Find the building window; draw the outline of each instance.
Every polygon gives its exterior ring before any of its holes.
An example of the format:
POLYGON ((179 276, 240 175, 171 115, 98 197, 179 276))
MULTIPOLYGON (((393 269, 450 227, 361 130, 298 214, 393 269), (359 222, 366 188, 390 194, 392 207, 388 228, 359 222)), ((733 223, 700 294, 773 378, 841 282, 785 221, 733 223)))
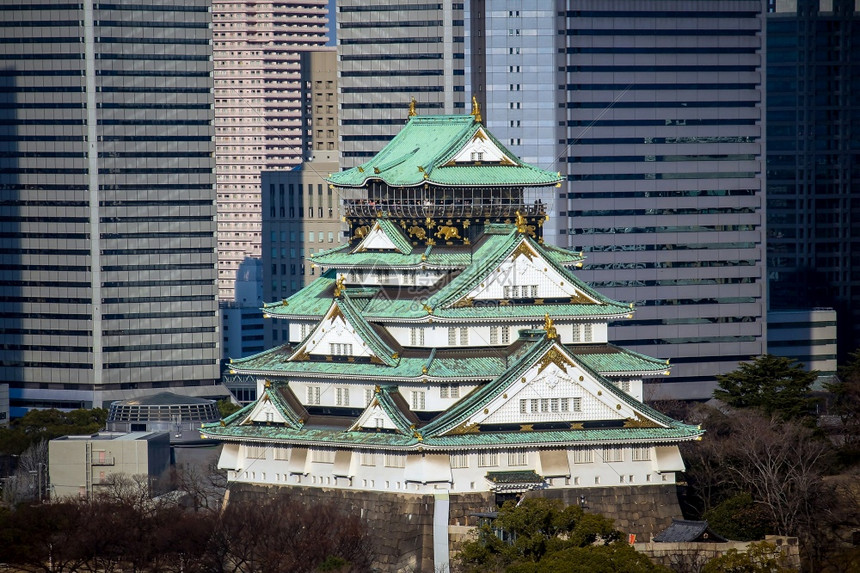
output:
POLYGON ((360 464, 363 466, 376 466, 376 454, 373 452, 362 452, 360 455, 360 464))
POLYGON ((266 446, 262 445, 246 445, 246 457, 250 459, 266 459, 266 446))
POLYGON ((575 322, 572 326, 572 342, 581 342, 581 325, 575 322))
POLYGON ((573 397, 575 398, 571 398, 571 403, 572 411, 577 412, 581 412, 582 410, 582 398, 580 397, 573 397))
POLYGON ((457 333, 457 329, 453 327, 448 327, 448 346, 457 346, 457 339, 456 337, 457 333))
POLYGON ((352 344, 344 343, 330 343, 330 354, 337 356, 352 356, 352 344))
POLYGON ((463 453, 461 454, 453 454, 450 456, 451 466, 453 468, 469 468, 468 458, 468 454, 463 453))
POLYGON ((531 399, 530 402, 530 409, 531 413, 538 413, 539 411, 539 400, 537 399, 531 399))
POLYGON ((321 392, 319 386, 308 386, 307 389, 307 404, 312 405, 320 405, 320 400, 321 392))
POLYGON ((498 467, 498 452, 483 452, 479 453, 478 460, 478 467, 498 467))
POLYGON ((510 328, 507 326, 502 326, 501 329, 501 342, 506 345, 510 343, 510 328))
POLYGON ((524 399, 520 399, 520 413, 522 414, 526 414, 527 412, 528 400, 524 399))
POLYGON ((335 392, 336 396, 336 406, 349 406, 349 389, 346 387, 337 387, 335 392))
POLYGON ((425 410, 425 391, 411 391, 411 402, 412 410, 425 410))
POLYGON ((560 412, 559 411, 559 399, 557 398, 554 398, 550 399, 550 411, 554 413, 560 412))
POLYGON ((647 446, 634 446, 632 449, 632 461, 649 461, 651 458, 651 448, 647 446))
POLYGON ((629 393, 631 389, 631 384, 629 380, 622 380, 617 383, 617 387, 623 391, 627 393, 629 393))
POLYGON ((410 344, 413 346, 423 346, 425 343, 425 332, 423 328, 417 327, 411 327, 410 330, 410 344))
POLYGON ((593 451, 588 448, 575 448, 573 451, 573 459, 575 464, 593 463, 593 451))
POLYGON ((545 399, 540 399, 540 409, 541 413, 545 413, 549 412, 549 404, 550 400, 543 398, 545 399))
POLYGON ((289 461, 289 448, 285 447, 273 447, 273 451, 274 459, 280 461, 289 461))
POLYGON ((365 401, 365 405, 369 405, 373 399, 374 395, 374 390, 371 388, 365 388, 364 393, 365 401))
POLYGON ((459 398, 459 386, 456 384, 442 384, 440 387, 440 398, 459 398))
POLYGON ((394 454, 390 454, 386 453, 384 456, 384 463, 385 467, 398 468, 405 468, 406 459, 405 455, 394 454))
POLYGON ((512 451, 508 453, 508 466, 511 467, 524 466, 528 465, 528 451, 512 451))
POLYGON ((583 342, 592 342, 593 338, 593 329, 591 323, 585 323, 583 330, 583 342))
POLYGON ((311 452, 311 461, 319 463, 334 463, 336 451, 334 450, 326 450, 312 449, 311 452))
POLYGON ((623 462, 623 449, 619 447, 605 447, 603 450, 603 460, 608 463, 613 462, 623 462))
POLYGON ((467 346, 469 343, 469 331, 467 327, 461 327, 460 330, 460 338, 459 336, 461 346, 467 346))
POLYGON ((498 326, 489 326, 489 342, 492 346, 498 344, 498 338, 499 340, 498 331, 498 326))

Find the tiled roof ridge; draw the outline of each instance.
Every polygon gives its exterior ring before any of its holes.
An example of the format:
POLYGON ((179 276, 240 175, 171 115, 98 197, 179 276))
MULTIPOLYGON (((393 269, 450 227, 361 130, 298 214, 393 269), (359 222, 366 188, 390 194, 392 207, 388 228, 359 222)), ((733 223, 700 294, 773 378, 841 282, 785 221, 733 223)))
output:
POLYGON ((399 360, 399 356, 396 351, 387 344, 378 334, 353 304, 349 296, 346 292, 342 292, 340 297, 333 301, 333 305, 337 305, 347 320, 356 330, 359 336, 370 348, 379 359, 388 366, 395 366, 399 360))
POLYGON ((375 397, 378 401, 379 405, 401 432, 410 436, 413 432, 418 420, 414 413, 409 409, 401 395, 397 386, 389 385, 384 386, 378 386, 375 391, 375 397), (396 397, 402 398, 398 401, 396 397), (406 405, 407 409, 402 409, 406 405))
POLYGON ((413 247, 411 243, 400 228, 396 225, 387 217, 379 217, 376 221, 382 231, 392 242, 396 246, 398 251, 402 254, 407 255, 412 253, 413 247))

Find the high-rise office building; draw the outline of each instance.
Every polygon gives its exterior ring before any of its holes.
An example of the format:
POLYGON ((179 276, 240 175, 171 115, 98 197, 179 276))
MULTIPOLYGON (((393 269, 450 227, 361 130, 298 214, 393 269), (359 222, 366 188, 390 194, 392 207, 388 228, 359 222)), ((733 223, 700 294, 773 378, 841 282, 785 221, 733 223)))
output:
POLYGON ((587 258, 581 276, 614 299, 635 302, 635 319, 613 325, 611 336, 624 346, 672 361, 672 376, 646 388, 645 398, 708 398, 715 384, 714 376, 737 368, 737 363, 764 352, 765 293, 764 278, 763 70, 764 4, 758 0, 730 2, 678 0, 667 2, 573 0, 541 10, 517 0, 481 0, 467 3, 467 36, 472 39, 467 91, 484 92, 486 124, 517 154, 543 168, 560 171, 567 181, 550 205, 546 241, 583 250, 587 258))
POLYGON ((185 394, 210 395, 224 394, 217 382, 219 354, 216 291, 215 211, 211 74, 211 26, 208 0, 150 0, 145 4, 121 0, 105 5, 89 0, 52 6, 12 0, 0 12, 3 63, 0 98, 2 157, 0 161, 0 229, 0 301, 0 380, 9 383, 12 415, 21 415, 27 408, 48 406, 70 408, 99 405, 153 388, 172 388, 185 394))
POLYGON ((338 0, 336 20, 339 58, 341 162, 343 167, 353 167, 371 159, 405 124, 405 113, 412 98, 416 100, 418 112, 422 114, 451 114, 464 112, 469 95, 464 92, 465 79, 464 72, 465 56, 463 3, 450 0, 429 4, 422 0, 383 1, 369 3, 363 0, 338 0))
POLYGON ((767 106, 768 235, 767 244, 771 309, 811 309, 815 307, 833 307, 837 312, 839 354, 843 357, 860 346, 860 207, 856 191, 860 186, 860 19, 854 0, 798 0, 789 2, 772 0, 767 20, 767 106))
POLYGON ((327 0, 265 0, 238 4, 230 0, 212 0, 214 28, 216 162, 218 199, 218 217, 219 299, 226 301, 234 301, 237 272, 246 259, 261 259, 261 171, 266 170, 288 170, 301 163, 303 143, 301 97, 300 58, 303 52, 324 46, 328 40, 328 23, 327 0))
MULTIPOLYGON (((265 301, 281 300, 297 292, 319 276, 319 270, 306 259, 317 253, 340 245, 344 239, 340 193, 324 179, 339 170, 337 103, 338 98, 337 58, 335 49, 324 49, 302 54, 302 121, 305 140, 305 162, 290 171, 266 171, 262 172, 263 296, 265 301)), ((288 326, 280 321, 267 321, 265 332, 267 347, 287 341, 288 326)))

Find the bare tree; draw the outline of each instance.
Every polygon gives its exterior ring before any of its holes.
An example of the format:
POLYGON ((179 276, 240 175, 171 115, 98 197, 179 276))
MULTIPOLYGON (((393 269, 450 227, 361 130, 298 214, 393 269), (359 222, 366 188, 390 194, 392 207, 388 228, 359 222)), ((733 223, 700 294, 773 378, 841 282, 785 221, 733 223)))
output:
POLYGON ((3 501, 10 506, 14 506, 24 502, 37 500, 41 501, 47 499, 49 490, 48 475, 48 441, 41 441, 33 444, 24 451, 19 457, 17 467, 13 475, 7 477, 3 492, 3 501))

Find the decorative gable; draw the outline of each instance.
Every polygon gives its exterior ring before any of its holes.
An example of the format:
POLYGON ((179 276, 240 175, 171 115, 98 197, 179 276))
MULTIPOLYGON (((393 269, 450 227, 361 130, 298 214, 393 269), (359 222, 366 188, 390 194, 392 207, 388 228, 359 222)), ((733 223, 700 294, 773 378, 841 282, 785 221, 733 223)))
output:
POLYGON ((472 137, 452 159, 447 165, 467 163, 471 164, 478 163, 499 163, 507 165, 516 165, 515 161, 508 155, 491 139, 483 128, 479 128, 472 137))
POLYGON ((629 397, 595 372, 577 361, 559 342, 550 321, 546 339, 504 375, 466 399, 457 412, 429 424, 425 430, 427 435, 466 434, 481 425, 519 425, 522 430, 531 430, 540 425, 564 426, 570 429, 581 429, 589 423, 611 424, 616 423, 618 427, 666 427, 663 416, 629 397))
POLYGON ((393 431, 404 434, 392 418, 382 407, 378 399, 373 400, 356 420, 348 431, 393 431))
POLYGON ((289 421, 274 404, 270 397, 268 392, 265 392, 261 398, 253 406, 251 410, 244 419, 241 420, 240 425, 244 425, 256 423, 279 424, 283 424, 290 425, 289 421))
MULTIPOLYGON (((287 360, 298 361, 306 360, 312 356, 324 357, 343 356, 354 358, 366 358, 381 364, 392 365, 398 357, 385 343, 380 340, 370 325, 353 310, 343 292, 338 292, 339 298, 336 298, 322 319, 294 353, 287 360)), ((337 287, 339 291, 343 285, 337 287)))
POLYGON ((348 431, 392 431, 404 435, 411 435, 419 421, 415 414, 409 410, 408 405, 395 387, 388 386, 386 387, 376 387, 373 399, 353 424, 348 431))
POLYGON ((576 285, 574 280, 549 262, 523 235, 518 244, 508 257, 504 259, 475 286, 461 301, 468 300, 565 299, 575 304, 601 304, 598 300, 576 285))
POLYGON ((353 250, 352 253, 363 252, 369 250, 396 251, 406 255, 412 251, 412 246, 410 242, 396 226, 386 219, 376 220, 364 237, 353 250))

